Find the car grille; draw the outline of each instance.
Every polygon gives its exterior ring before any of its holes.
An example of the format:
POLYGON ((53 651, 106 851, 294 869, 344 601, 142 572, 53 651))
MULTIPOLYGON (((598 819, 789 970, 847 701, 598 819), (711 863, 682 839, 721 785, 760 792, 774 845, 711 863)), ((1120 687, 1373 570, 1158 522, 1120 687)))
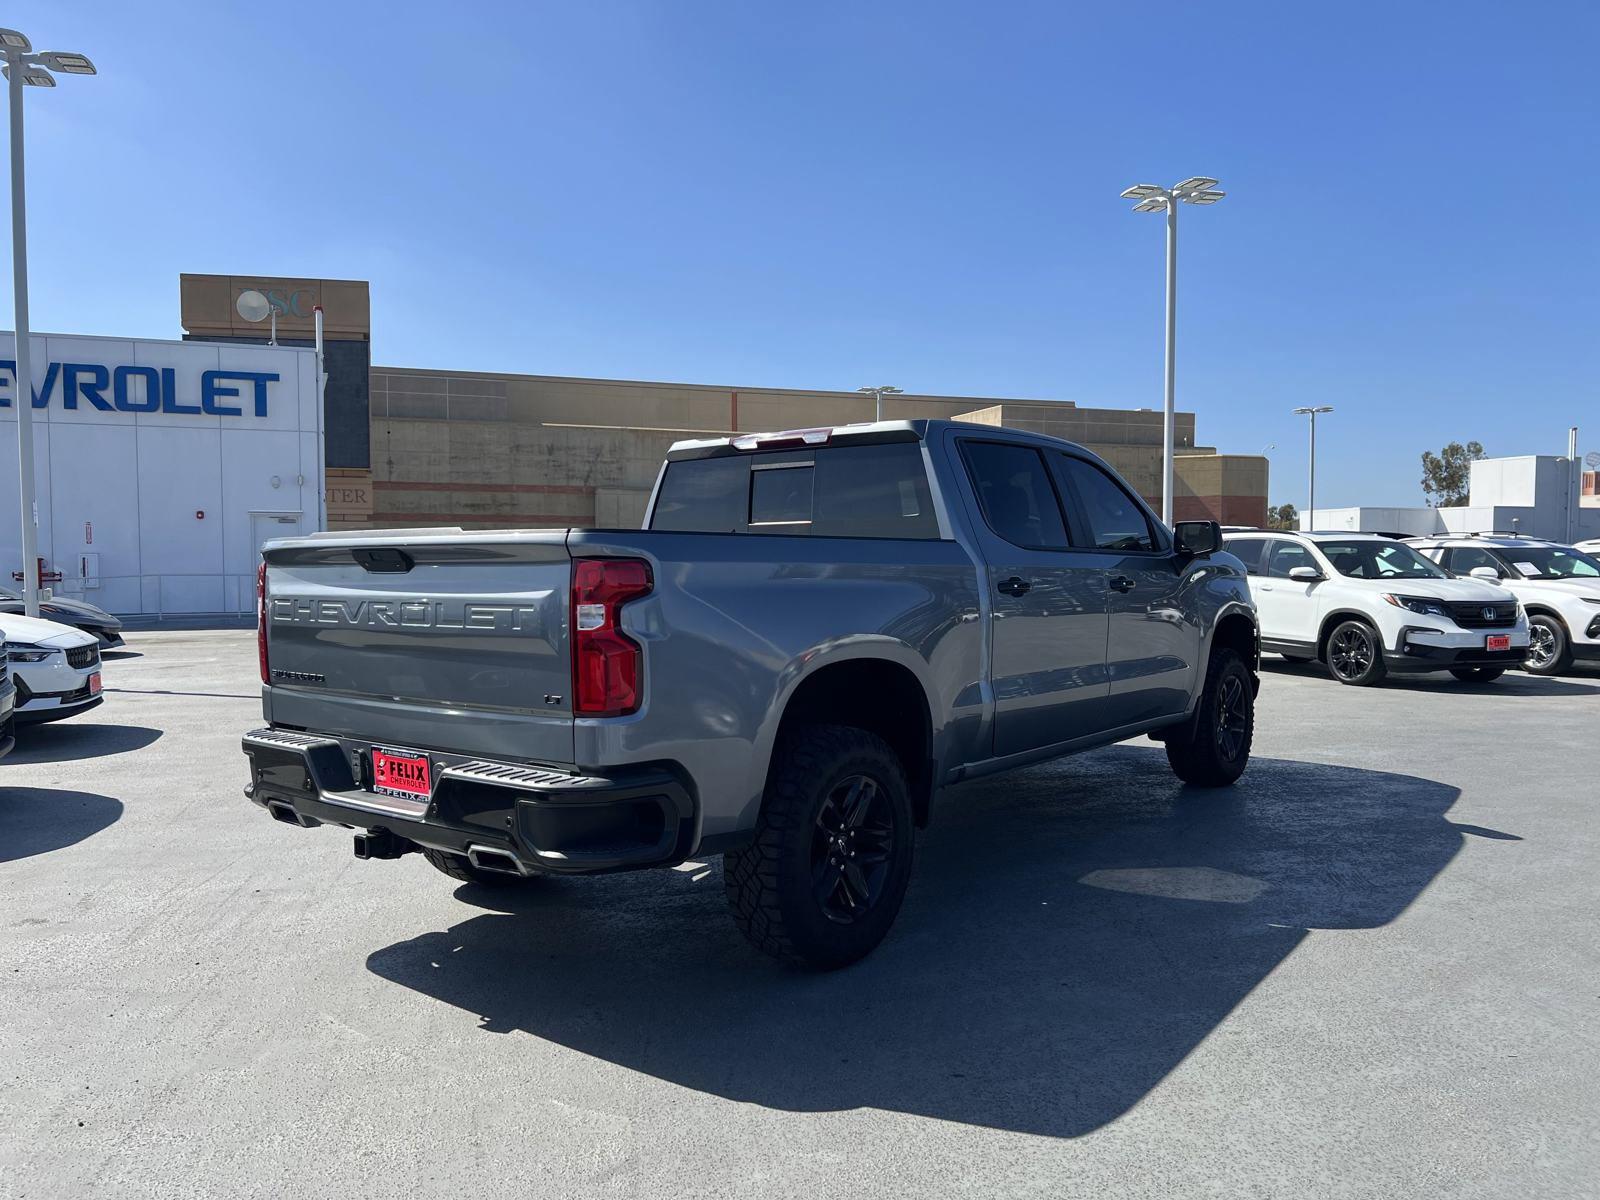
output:
POLYGON ((1447 605, 1455 623, 1462 628, 1498 628, 1515 626, 1517 607, 1515 602, 1494 603, 1478 602, 1453 602, 1447 605))
POLYGON ((99 663, 99 651, 97 646, 68 648, 65 653, 69 667, 80 670, 92 667, 99 663))

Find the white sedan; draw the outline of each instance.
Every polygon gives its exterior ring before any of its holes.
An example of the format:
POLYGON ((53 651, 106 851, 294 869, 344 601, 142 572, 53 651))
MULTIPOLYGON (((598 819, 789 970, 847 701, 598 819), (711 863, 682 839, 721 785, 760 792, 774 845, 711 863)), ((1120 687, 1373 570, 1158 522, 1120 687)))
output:
POLYGON ((96 637, 69 626, 0 612, 0 631, 16 691, 14 719, 18 725, 63 719, 90 710, 102 702, 101 661, 96 637))

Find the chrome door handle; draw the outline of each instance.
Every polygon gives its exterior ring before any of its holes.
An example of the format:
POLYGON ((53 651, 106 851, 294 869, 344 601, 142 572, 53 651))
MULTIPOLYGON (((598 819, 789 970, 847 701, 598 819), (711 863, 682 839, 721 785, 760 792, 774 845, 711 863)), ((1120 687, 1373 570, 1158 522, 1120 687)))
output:
POLYGON ((997 589, 1003 593, 1013 596, 1019 597, 1027 593, 1031 588, 1031 583, 1017 576, 1012 576, 997 583, 997 589))
POLYGON ((1126 593, 1132 590, 1136 586, 1135 580, 1126 576, 1118 575, 1110 578, 1108 585, 1111 589, 1120 593, 1126 593))

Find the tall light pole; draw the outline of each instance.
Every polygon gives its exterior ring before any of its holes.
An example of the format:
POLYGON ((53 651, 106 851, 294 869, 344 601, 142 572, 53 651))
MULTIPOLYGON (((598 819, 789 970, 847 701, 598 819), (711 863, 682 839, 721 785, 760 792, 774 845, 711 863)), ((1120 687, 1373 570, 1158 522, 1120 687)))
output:
POLYGON ((1208 177, 1190 177, 1167 189, 1146 183, 1133 186, 1120 193, 1124 199, 1138 199, 1134 212, 1166 212, 1166 306, 1165 385, 1163 442, 1162 520, 1170 527, 1173 519, 1175 416, 1175 328, 1177 272, 1177 206, 1179 202, 1209 206, 1222 199, 1226 193, 1214 190, 1218 180, 1208 177))
POLYGON ((1319 414, 1331 413, 1335 409, 1331 406, 1318 406, 1316 407, 1299 407, 1292 410, 1293 415, 1307 415, 1309 419, 1310 438, 1309 447, 1308 505, 1306 518, 1308 530, 1315 528, 1314 507, 1316 438, 1316 419, 1319 414))
POLYGON ((883 396, 903 394, 903 389, 891 386, 879 386, 877 387, 861 387, 856 390, 861 393, 875 395, 875 421, 883 421, 883 396))
POLYGON ((27 280, 23 129, 23 87, 55 87, 52 70, 68 74, 95 75, 94 65, 84 55, 62 52, 33 53, 30 39, 18 31, 0 28, 0 55, 5 63, 0 69, 7 81, 9 100, 10 162, 14 280, 15 336, 14 405, 17 415, 24 613, 32 618, 39 615, 37 556, 37 505, 35 496, 31 358, 27 280))

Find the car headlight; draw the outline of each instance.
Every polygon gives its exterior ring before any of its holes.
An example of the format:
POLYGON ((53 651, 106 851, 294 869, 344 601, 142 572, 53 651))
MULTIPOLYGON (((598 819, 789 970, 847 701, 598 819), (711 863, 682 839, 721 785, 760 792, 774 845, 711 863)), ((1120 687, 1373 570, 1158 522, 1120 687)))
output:
POLYGON ((1448 619, 1450 615, 1440 601, 1425 597, 1415 597, 1393 594, 1382 594, 1382 598, 1390 604, 1418 614, 1436 616, 1448 619))
POLYGON ((17 643, 7 643, 7 656, 10 662, 17 663, 34 663, 42 661, 55 652, 54 650, 41 648, 27 644, 17 643))

